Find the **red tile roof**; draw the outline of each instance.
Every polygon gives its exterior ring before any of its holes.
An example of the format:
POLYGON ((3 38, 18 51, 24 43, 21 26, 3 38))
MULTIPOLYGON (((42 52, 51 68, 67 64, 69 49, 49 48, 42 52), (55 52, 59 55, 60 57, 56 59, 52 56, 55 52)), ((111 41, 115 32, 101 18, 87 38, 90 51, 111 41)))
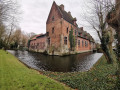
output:
POLYGON ((32 38, 31 39, 31 40, 35 40, 38 36, 39 37, 43 35, 47 35, 42 33, 37 35, 36 35, 32 38))

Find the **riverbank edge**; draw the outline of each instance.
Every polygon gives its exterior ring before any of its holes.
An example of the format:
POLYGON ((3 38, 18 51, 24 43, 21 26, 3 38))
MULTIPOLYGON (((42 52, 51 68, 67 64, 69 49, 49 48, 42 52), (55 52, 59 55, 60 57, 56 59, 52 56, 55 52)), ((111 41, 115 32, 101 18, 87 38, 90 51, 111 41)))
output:
MULTIPOLYGON (((104 63, 103 64, 109 65, 109 64, 107 64, 106 60, 105 59, 103 55, 93 66, 90 70, 84 72, 67 72, 67 73, 62 73, 62 72, 39 71, 37 70, 40 74, 46 75, 49 78, 53 79, 64 84, 65 85, 69 87, 70 87, 75 89, 85 90, 80 88, 79 88, 79 85, 78 86, 76 85, 76 87, 70 85, 68 85, 71 84, 71 81, 69 81, 69 76, 70 78, 74 78, 75 79, 74 77, 70 77, 71 75, 70 74, 73 74, 73 76, 76 74, 79 74, 78 78, 80 76, 82 75, 85 74, 86 77, 86 74, 85 73, 88 73, 89 74, 89 73, 92 73, 95 70, 95 67, 97 67, 97 66, 102 66, 100 65, 101 64, 101 61, 104 61, 104 63), (63 75, 63 77, 61 77, 61 74, 65 74, 65 76, 63 75), (64 78, 68 77, 68 80, 65 80, 64 78), (61 79, 57 79, 58 77, 61 78, 61 79), (61 80, 63 78, 63 80, 61 80), (68 82, 66 83, 66 81, 68 82), (48 74, 50 74, 48 75, 48 74), (56 77, 57 77, 57 78, 56 77)), ((99 89, 98 87, 95 88, 94 89, 90 89, 90 90, 93 90, 97 88, 99 89)), ((86 80, 86 78, 82 80, 86 80)), ((71 79, 73 82, 74 80, 71 79)), ((20 62, 24 64, 23 62, 20 62)), ((91 77, 88 77, 88 78, 91 78, 91 77)), ((93 86, 94 87, 96 84, 93 86)), ((30 69, 31 67, 29 67, 30 69)), ((36 70, 35 68, 34 70, 36 70)), ((116 82, 114 81, 114 83, 116 82)), ((99 69, 96 69, 99 70, 99 69)), ((76 82, 78 82, 76 81, 76 82)), ((110 65, 111 66, 111 65, 110 65)), ((28 66, 27 67, 28 67, 28 66)), ((33 69, 33 68, 32 68, 33 69)), ((96 73, 97 74, 97 73, 96 73)), ((101 73, 100 73, 101 74, 101 73)), ((84 76, 83 76, 84 77, 84 76)), ((77 77, 76 78, 77 78, 77 77)), ((79 79, 78 79, 79 80, 79 79)), ((96 81, 97 81, 97 80, 96 81)), ((89 82, 89 81, 88 81, 89 82)), ((84 85, 83 86, 84 86, 84 85)), ((108 87, 109 88, 109 87, 108 87)), ((88 89, 89 89, 89 88, 88 89)), ((103 90, 104 90, 104 89, 103 90)))
POLYGON ((31 70, 33 70, 39 73, 39 75, 42 75, 46 77, 47 78, 51 79, 57 83, 58 83, 65 87, 71 89, 69 90, 74 90, 74 89, 63 83, 50 77, 48 77, 48 76, 43 74, 43 72, 33 68, 29 66, 23 62, 21 61, 16 57, 7 51, 6 51, 2 49, 0 49, 0 51, 3 51, 7 53, 8 55, 8 53, 12 56, 19 62, 25 66, 27 68, 31 70))
POLYGON ((93 50, 80 51, 72 51, 64 53, 58 52, 54 52, 54 54, 50 53, 49 53, 46 51, 42 51, 42 52, 35 50, 29 50, 27 51, 32 52, 39 53, 51 56, 60 56, 61 57, 73 55, 84 53, 92 52, 96 52, 96 49, 95 51, 93 50))
POLYGON ((104 54, 93 66, 90 70, 83 72, 68 72, 64 73, 60 72, 55 72, 47 71, 43 72, 43 74, 49 76, 47 77, 51 77, 51 78, 59 81, 66 84, 72 88, 74 89, 83 90, 86 88, 86 90, 112 90, 116 87, 117 76, 116 75, 116 67, 111 64, 107 64, 107 62, 104 56, 104 54), (101 84, 102 83, 104 84, 101 84))

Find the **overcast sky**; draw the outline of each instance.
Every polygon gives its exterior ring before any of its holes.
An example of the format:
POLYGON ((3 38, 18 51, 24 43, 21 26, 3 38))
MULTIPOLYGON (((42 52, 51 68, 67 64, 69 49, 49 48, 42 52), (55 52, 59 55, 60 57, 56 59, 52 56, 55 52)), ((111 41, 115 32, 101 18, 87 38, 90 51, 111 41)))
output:
MULTIPOLYGON (((37 34, 44 33, 46 32, 46 21, 48 17, 53 1, 53 0, 23 0, 19 0, 20 8, 22 12, 23 13, 19 16, 21 17, 20 22, 20 26, 21 30, 26 32, 28 33, 33 32, 37 34)), ((84 27, 84 30, 88 32, 95 38, 96 38, 95 31, 86 27, 86 23, 82 21, 82 15, 84 10, 89 9, 86 6, 87 2, 88 4, 90 0, 54 0, 55 1, 58 5, 63 4, 64 4, 65 8, 66 11, 70 11, 72 15, 72 16, 77 18, 77 23, 79 27, 84 27)))

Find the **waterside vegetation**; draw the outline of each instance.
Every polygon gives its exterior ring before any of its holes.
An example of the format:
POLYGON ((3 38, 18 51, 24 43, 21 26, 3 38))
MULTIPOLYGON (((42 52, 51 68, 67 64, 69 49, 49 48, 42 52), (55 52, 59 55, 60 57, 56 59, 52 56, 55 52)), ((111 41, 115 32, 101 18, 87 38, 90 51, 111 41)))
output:
POLYGON ((43 74, 48 76, 54 79, 66 84, 71 87, 75 89, 84 90, 117 90, 118 87, 116 87, 117 76, 116 75, 116 69, 115 65, 111 64, 108 64, 107 61, 106 61, 104 56, 102 56, 99 61, 95 64, 91 70, 84 72, 74 72, 70 73, 69 71, 69 73, 55 72, 43 72, 43 74))

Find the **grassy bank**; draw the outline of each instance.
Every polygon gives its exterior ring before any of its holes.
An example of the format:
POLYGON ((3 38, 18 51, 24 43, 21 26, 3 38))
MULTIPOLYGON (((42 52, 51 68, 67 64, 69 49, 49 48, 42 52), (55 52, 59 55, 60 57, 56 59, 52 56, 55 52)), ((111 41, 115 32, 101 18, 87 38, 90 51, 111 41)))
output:
POLYGON ((107 64, 107 63, 104 57, 101 57, 100 59, 94 66, 90 71, 84 72, 79 72, 67 73, 51 72, 42 72, 46 75, 61 82, 62 82, 75 89, 84 90, 114 90, 115 85, 116 83, 116 79, 117 79, 115 75, 116 69, 114 68, 116 67, 111 64, 107 64))
POLYGON ((12 55, 2 50, 0 50, 0 90, 69 90, 71 89, 62 84, 43 75, 42 75, 38 72, 34 70, 28 68, 17 60, 17 58, 16 58, 12 55))

